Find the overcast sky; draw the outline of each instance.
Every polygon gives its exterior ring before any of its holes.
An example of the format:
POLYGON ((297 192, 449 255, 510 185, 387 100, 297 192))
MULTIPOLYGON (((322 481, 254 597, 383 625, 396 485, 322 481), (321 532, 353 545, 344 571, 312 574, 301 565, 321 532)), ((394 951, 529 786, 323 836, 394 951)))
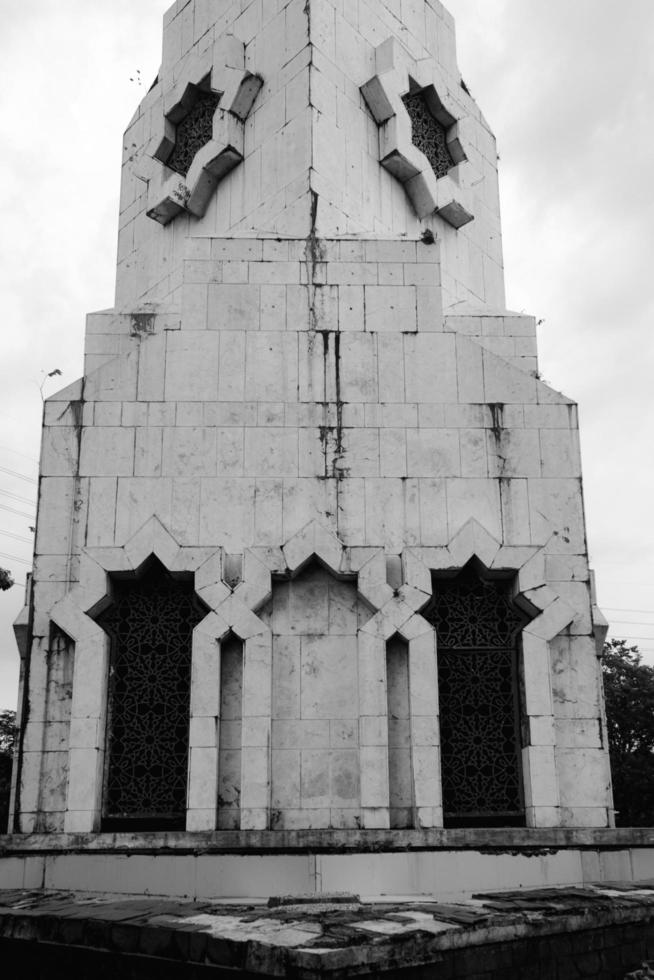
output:
MULTIPOLYGON (((508 307, 539 317, 541 372, 553 386, 579 402, 591 562, 597 571, 599 600, 612 624, 611 634, 633 640, 654 663, 654 466, 652 461, 654 341, 653 239, 654 111, 654 3, 648 0, 448 0, 457 24, 462 75, 497 135, 500 157, 508 307)), ((0 565, 12 569, 19 584, 29 567, 40 434, 41 384, 46 373, 59 368, 64 376, 45 383, 46 395, 81 376, 85 313, 112 306, 122 131, 158 70, 165 0, 25 0, 4 7, 0 56, 1 223, 4 333, 0 363, 0 565)), ((0 596, 0 708, 15 707, 19 663, 10 627, 22 604, 21 585, 0 596)))

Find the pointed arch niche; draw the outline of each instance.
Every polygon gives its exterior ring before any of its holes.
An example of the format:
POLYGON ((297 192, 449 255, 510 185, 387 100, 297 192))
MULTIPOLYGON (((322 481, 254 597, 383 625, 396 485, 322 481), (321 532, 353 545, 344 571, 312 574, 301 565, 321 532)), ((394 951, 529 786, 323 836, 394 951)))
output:
POLYGON ((92 616, 110 638, 105 764, 101 826, 104 831, 137 831, 184 830, 186 823, 193 631, 209 611, 196 595, 192 575, 172 576, 155 556, 151 557, 131 575, 110 576, 110 596, 92 616))
MULTIPOLYGON (((262 829, 267 826, 269 801, 268 750, 269 742, 271 647, 268 629, 235 592, 247 588, 244 581, 236 589, 227 583, 226 557, 222 549, 181 547, 157 518, 150 519, 124 547, 86 549, 80 557, 79 585, 53 607, 50 615, 53 624, 70 636, 75 646, 70 732, 70 760, 65 830, 71 833, 97 832, 102 828, 104 777, 107 766, 107 712, 110 702, 111 636, 99 623, 112 600, 112 582, 136 581, 143 566, 156 561, 161 575, 183 583, 206 614, 191 625, 191 644, 187 758, 188 774, 185 812, 175 818, 184 822, 187 831, 216 829, 219 794, 219 745, 221 698, 221 646, 237 640, 243 647, 242 701, 241 722, 249 737, 243 739, 239 802, 241 829, 262 829)), ((268 591, 255 574, 244 595, 255 603, 265 601, 268 591)))
POLYGON ((521 747, 524 740, 521 730, 523 714, 520 692, 521 632, 537 611, 523 600, 521 605, 513 599, 514 575, 501 574, 492 575, 474 558, 454 575, 433 575, 433 597, 422 615, 435 627, 438 647, 438 673, 441 749, 441 773, 445 827, 486 826, 524 826, 526 819, 522 776, 521 747))
POLYGON ((382 548, 345 548, 332 532, 312 521, 279 549, 250 548, 236 562, 221 549, 181 547, 154 517, 124 547, 87 549, 80 556, 80 584, 52 608, 50 619, 76 643, 71 714, 70 765, 65 826, 67 832, 96 832, 102 828, 104 774, 107 770, 107 710, 110 703, 111 637, 100 624, 112 597, 112 583, 137 580, 145 563, 157 561, 164 576, 184 583, 208 613, 192 628, 186 830, 297 828, 340 826, 382 829, 390 827, 387 643, 394 636, 407 646, 410 687, 410 783, 413 787, 410 821, 416 827, 441 825, 434 629, 417 612, 432 595, 429 568, 409 552, 402 557, 402 587, 388 585, 386 557, 382 548), (299 753, 296 767, 281 763, 283 753, 299 753))
POLYGON ((271 775, 272 779, 271 830, 320 827, 357 828, 361 820, 358 641, 358 630, 371 618, 372 610, 358 593, 354 576, 337 576, 317 560, 312 558, 294 577, 274 580, 270 600, 258 614, 270 628, 273 639, 271 775))
MULTIPOLYGON (((435 630, 443 698, 442 736, 445 826, 524 824, 529 827, 551 827, 560 825, 560 808, 555 756, 554 715, 548 642, 571 624, 577 612, 545 583, 545 545, 503 546, 474 519, 462 526, 447 546, 412 550, 430 568, 433 596, 421 609, 435 630), (490 761, 487 774, 490 784, 509 768, 506 813, 492 815, 491 810, 503 810, 498 795, 485 813, 475 813, 471 802, 461 807, 466 792, 457 792, 466 776, 466 766, 477 768, 485 750, 489 760, 493 752, 481 745, 483 718, 466 726, 465 711, 474 714, 484 677, 489 685, 483 697, 504 703, 490 728, 502 714, 506 738, 493 734, 494 752, 513 741, 495 774, 490 761), (486 668, 493 665, 492 652, 502 651, 488 675, 486 668), (480 622, 486 613, 494 617, 494 624, 480 622), (451 602, 448 621, 448 582, 451 602), (479 753, 471 742, 479 741, 479 753)), ((485 794, 478 785, 477 800, 485 794)))

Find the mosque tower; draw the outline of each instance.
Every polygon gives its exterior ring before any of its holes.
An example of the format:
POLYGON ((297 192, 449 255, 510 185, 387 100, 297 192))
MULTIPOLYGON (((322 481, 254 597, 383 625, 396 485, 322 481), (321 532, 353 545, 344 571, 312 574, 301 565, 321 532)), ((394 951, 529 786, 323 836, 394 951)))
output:
MULTIPOLYGON (((457 68, 453 19, 437 0, 177 0, 165 16, 162 70, 125 131, 115 307, 87 317, 84 377, 46 401, 34 572, 29 601, 16 626, 23 666, 13 834, 61 856, 61 882, 66 881, 65 856, 136 846, 155 863, 162 847, 179 848, 179 861, 256 852, 275 872, 256 880, 263 891, 298 888, 294 855, 371 852, 322 877, 324 887, 401 873, 388 860, 413 861, 407 841, 442 854, 464 832, 471 869, 482 846, 522 846, 531 854, 612 822, 612 801, 598 652, 605 631, 593 603, 585 537, 576 405, 539 379, 535 319, 505 308, 496 142, 457 68)), ((253 885, 244 861, 226 891, 246 895, 253 885)), ((557 858, 545 849, 533 860, 553 869, 557 858)), ((95 863, 95 888, 109 887, 95 863)))

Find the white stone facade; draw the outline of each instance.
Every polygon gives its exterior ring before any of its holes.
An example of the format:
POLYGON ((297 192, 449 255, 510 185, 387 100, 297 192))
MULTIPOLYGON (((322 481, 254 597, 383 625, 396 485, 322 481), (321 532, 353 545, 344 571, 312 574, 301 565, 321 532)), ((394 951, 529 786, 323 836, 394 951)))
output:
POLYGON ((85 377, 46 402, 30 633, 23 652, 24 713, 17 802, 17 832, 97 832, 101 826, 107 719, 108 636, 91 618, 111 590, 111 576, 134 572, 152 554, 172 573, 190 573, 209 613, 193 634, 187 831, 239 830, 386 829, 402 808, 416 829, 443 826, 436 633, 421 613, 432 594, 432 574, 460 570, 474 557, 491 573, 513 573, 516 598, 532 611, 520 643, 521 761, 527 827, 610 827, 612 820, 610 780, 585 535, 576 406, 538 379, 535 321, 504 309, 495 143, 457 72, 452 19, 436 0, 288 0, 179 0, 166 15, 163 70, 125 133, 116 308, 87 318, 85 377), (408 80, 438 92, 462 151, 444 186, 430 176, 407 142, 400 95, 408 80), (172 127, 165 117, 207 73, 230 107, 217 109, 210 152, 200 150, 187 179, 175 175, 155 156, 172 127), (236 636, 243 645, 238 744, 222 745, 220 644, 236 636), (407 678, 389 693, 388 643, 407 644, 407 678), (391 137, 417 172, 405 180, 379 162, 391 137), (221 812, 221 772, 238 782, 237 816, 221 812), (403 704, 402 741, 389 740, 389 697, 403 704), (386 92, 394 116, 370 106, 386 92), (434 206, 420 219, 417 194, 434 206), (225 147, 236 149, 224 168, 225 147))

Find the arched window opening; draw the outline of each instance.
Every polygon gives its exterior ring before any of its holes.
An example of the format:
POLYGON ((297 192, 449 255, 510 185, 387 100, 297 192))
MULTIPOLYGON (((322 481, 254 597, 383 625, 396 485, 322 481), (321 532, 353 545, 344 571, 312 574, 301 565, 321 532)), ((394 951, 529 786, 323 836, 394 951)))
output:
POLYGON ((220 687, 219 763, 218 816, 218 830, 240 830, 241 765, 242 757, 242 731, 243 663, 243 642, 232 633, 221 642, 220 687))
POLYGON ((172 576, 155 557, 151 557, 134 577, 112 576, 112 596, 109 604, 95 619, 111 639, 106 748, 106 758, 102 829, 108 831, 185 829, 188 766, 192 637, 194 628, 206 615, 207 609, 195 594, 192 576, 172 576))
POLYGON ((433 577, 433 596, 423 615, 434 625, 437 635, 443 807, 445 827, 488 826, 524 826, 525 816, 522 782, 518 667, 521 631, 530 619, 512 600, 512 579, 486 578, 480 574, 478 563, 473 560, 456 577, 448 579, 433 577))
POLYGON ((388 641, 386 649, 388 720, 389 803, 390 826, 394 829, 409 828, 413 826, 413 813, 414 801, 411 747, 410 693, 409 682, 409 654, 408 643, 396 634, 388 641))

